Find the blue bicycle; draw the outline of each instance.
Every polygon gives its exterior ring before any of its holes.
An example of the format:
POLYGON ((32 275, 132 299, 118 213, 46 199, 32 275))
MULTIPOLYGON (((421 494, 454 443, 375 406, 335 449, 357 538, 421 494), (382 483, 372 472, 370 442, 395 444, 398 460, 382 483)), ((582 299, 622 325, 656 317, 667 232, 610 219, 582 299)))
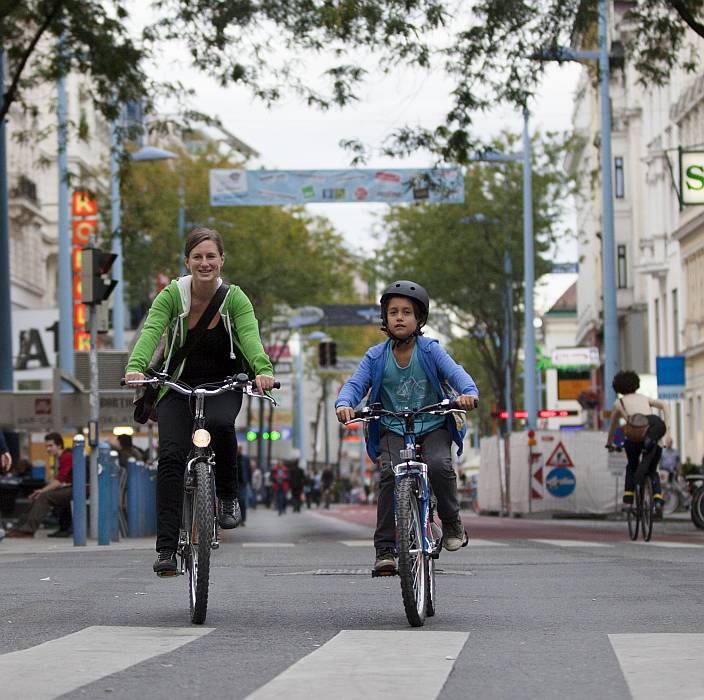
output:
POLYGON ((411 626, 418 627, 423 625, 426 617, 434 616, 436 607, 435 564, 442 548, 442 531, 434 521, 435 501, 429 482, 427 464, 423 462, 420 447, 416 442, 415 420, 420 414, 443 415, 454 412, 465 413, 455 403, 447 399, 418 409, 395 412, 387 410, 378 405, 369 406, 355 412, 355 418, 347 423, 368 422, 385 417, 397 419, 404 425, 404 448, 399 452, 400 461, 392 467, 395 476, 394 509, 396 526, 398 569, 383 573, 372 572, 372 576, 399 575, 405 612, 411 626))

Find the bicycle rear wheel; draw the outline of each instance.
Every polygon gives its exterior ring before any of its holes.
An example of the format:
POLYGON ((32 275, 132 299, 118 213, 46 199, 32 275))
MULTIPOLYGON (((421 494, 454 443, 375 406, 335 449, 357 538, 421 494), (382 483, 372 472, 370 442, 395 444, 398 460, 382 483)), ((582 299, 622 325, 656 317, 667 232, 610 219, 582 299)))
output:
POLYGON ((640 490, 641 498, 640 508, 641 516, 642 536, 644 541, 650 541, 652 536, 654 507, 652 484, 647 476, 640 490))
POLYGON ((627 520, 630 540, 634 541, 638 538, 640 521, 641 490, 639 485, 636 485, 635 490, 633 504, 627 511, 627 520))
POLYGON ((418 627, 423 625, 426 617, 428 601, 428 561, 423 551, 422 528, 418 501, 415 490, 415 481, 411 478, 405 478, 398 484, 396 492, 398 543, 398 569, 404 606, 407 618, 411 626, 418 627))
POLYGON ((190 612, 192 623, 201 624, 206 620, 209 588, 209 578, 211 543, 214 515, 214 494, 211 469, 207 463, 201 462, 194 465, 194 487, 191 493, 191 522, 190 539, 187 559, 189 575, 189 590, 190 612))
POLYGON ((693 495, 690 508, 691 508, 691 517, 695 526, 700 529, 704 529, 704 485, 698 487, 695 491, 693 495))

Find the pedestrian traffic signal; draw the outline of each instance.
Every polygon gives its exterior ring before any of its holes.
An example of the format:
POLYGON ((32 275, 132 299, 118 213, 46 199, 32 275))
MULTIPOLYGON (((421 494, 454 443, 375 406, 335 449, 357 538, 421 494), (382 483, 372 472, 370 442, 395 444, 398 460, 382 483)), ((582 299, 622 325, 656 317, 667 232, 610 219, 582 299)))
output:
POLYGON ((115 254, 91 247, 86 247, 82 249, 81 262, 81 302, 89 304, 98 304, 108 299, 113 290, 117 284, 117 280, 112 280, 108 276, 111 267, 117 258, 115 254))
POLYGON ((337 355, 336 342, 332 341, 323 341, 318 345, 319 357, 319 367, 335 367, 337 363, 337 355))
MULTIPOLYGON (((271 432, 267 431, 262 432, 261 437, 264 441, 265 440, 277 441, 281 439, 281 433, 276 430, 272 430, 271 432)), ((258 440, 259 436, 258 431, 250 430, 246 432, 245 438, 249 442, 254 442, 258 440)))

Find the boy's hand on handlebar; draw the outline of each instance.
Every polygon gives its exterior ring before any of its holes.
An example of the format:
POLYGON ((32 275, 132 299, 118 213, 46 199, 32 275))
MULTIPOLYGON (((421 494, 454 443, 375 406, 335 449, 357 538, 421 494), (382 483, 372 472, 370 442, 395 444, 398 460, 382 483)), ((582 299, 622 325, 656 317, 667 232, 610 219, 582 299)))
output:
POLYGON ((340 423, 344 423, 353 420, 355 417, 355 413, 354 409, 350 407, 345 407, 343 406, 336 409, 337 418, 340 423))
POLYGON ((255 379, 255 383, 258 393, 264 394, 264 392, 273 388, 275 382, 274 377, 267 375, 257 375, 255 379))
POLYGON ((477 406, 478 402, 478 397, 474 395, 461 395, 456 399, 455 403, 462 409, 466 411, 470 411, 474 410, 477 406))
POLYGON ((144 373, 138 372, 127 372, 124 378, 126 382, 140 382, 144 381, 145 377, 144 373))

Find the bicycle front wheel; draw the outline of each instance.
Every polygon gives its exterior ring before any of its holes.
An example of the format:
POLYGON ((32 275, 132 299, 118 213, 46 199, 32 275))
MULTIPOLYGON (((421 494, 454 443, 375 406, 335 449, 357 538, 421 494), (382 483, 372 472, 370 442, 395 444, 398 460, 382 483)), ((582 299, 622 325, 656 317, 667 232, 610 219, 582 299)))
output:
POLYGON ((627 511, 627 519, 629 536, 632 541, 635 541, 638 537, 640 521, 640 509, 641 505, 640 494, 641 493, 640 486, 636 485, 633 503, 627 511))
POLYGON ((195 483, 191 495, 191 515, 192 515, 188 556, 189 585, 190 601, 190 613, 192 622, 196 624, 203 624, 206 618, 208 601, 211 542, 214 518, 214 493, 212 481, 212 474, 208 464, 201 462, 194 465, 195 483))
POLYGON ((424 625, 428 601, 428 561, 423 551, 422 528, 418 499, 416 495, 414 478, 405 478, 398 484, 396 492, 398 543, 398 569, 404 606, 407 618, 412 627, 418 627, 424 625))
POLYGON ((695 526, 700 529, 704 529, 704 486, 700 486, 696 490, 693 495, 690 508, 691 508, 691 517, 695 526))
POLYGON ((642 536, 644 541, 650 541, 652 536, 654 507, 652 484, 649 478, 646 479, 640 490, 641 496, 641 506, 640 508, 641 514, 642 536))

